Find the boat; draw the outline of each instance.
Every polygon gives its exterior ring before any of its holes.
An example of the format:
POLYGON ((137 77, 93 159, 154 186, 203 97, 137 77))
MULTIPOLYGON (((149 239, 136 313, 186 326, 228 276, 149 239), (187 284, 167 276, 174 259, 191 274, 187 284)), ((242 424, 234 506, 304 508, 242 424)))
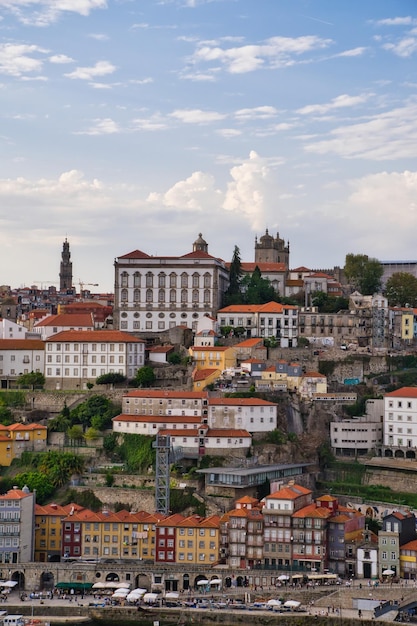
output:
POLYGON ((0 626, 50 626, 49 622, 45 620, 36 618, 32 616, 30 617, 26 617, 20 614, 7 614, 7 612, 3 612, 0 615, 0 626))

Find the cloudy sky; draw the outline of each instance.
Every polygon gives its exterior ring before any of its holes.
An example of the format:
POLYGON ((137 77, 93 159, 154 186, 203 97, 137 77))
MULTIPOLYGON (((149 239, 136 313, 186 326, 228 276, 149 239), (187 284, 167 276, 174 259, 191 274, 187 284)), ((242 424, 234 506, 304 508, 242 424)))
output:
POLYGON ((13 286, 58 282, 60 256, 65 236, 70 241, 75 282, 99 283, 101 291, 113 290, 115 258, 138 248, 150 254, 182 255, 188 252, 200 231, 208 242, 210 254, 229 260, 237 244, 245 261, 253 261, 254 238, 268 230, 291 241, 291 265, 321 268, 343 265, 346 253, 365 253, 383 260, 416 259, 417 201, 417 6, 415 0, 342 1, 328 0, 0 0, 0 215, 1 283, 13 286))

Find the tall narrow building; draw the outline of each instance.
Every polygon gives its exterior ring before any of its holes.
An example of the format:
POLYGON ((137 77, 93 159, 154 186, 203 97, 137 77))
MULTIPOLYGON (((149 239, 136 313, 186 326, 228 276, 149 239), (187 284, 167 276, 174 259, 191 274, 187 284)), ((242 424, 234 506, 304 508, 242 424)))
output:
POLYGON ((59 275, 60 279, 60 291, 66 291, 72 289, 72 283, 73 279, 72 272, 72 268, 71 255, 69 247, 69 243, 66 237, 63 244, 63 248, 61 256, 60 271, 59 275))

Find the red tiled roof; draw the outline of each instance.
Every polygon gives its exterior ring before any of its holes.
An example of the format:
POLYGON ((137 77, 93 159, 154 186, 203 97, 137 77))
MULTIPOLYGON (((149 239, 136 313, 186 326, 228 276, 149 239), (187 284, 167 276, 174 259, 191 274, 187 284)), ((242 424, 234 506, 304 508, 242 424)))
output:
POLYGON ((233 346, 236 348, 257 347, 255 346, 262 345, 263 347, 263 339, 259 338, 250 338, 236 344, 233 346))
POLYGON ((174 346, 170 345, 164 345, 162 346, 155 346, 149 349, 149 352, 155 354, 155 353, 159 353, 164 354, 169 352, 173 350, 174 348, 174 346))
POLYGON ((194 370, 192 377, 194 382, 204 380, 209 377, 213 374, 217 372, 219 372, 219 376, 220 374, 220 370, 215 368, 214 369, 206 368, 207 369, 194 370))
POLYGON ((213 437, 244 438, 251 438, 250 434, 247 430, 241 429, 209 429, 205 436, 208 437, 213 437))
POLYGON ((31 493, 25 493, 23 490, 19 489, 11 489, 5 494, 0 495, 0 500, 8 500, 12 499, 16 500, 25 498, 29 495, 34 495, 31 493))
POLYGON ((151 258, 149 255, 139 250, 136 250, 119 257, 117 258, 122 259, 147 259, 151 258))
POLYGON ((95 342, 110 343, 108 342, 127 343, 145 343, 145 341, 125 332, 116 330, 95 330, 87 331, 68 330, 59 332, 46 340, 47 343, 56 342, 72 342, 76 341, 82 343, 88 342, 90 343, 95 342))
POLYGON ((218 313, 262 313, 276 313, 281 314, 285 310, 296 310, 299 308, 294 305, 284 305, 277 302, 272 301, 261 305, 257 304, 249 305, 230 305, 224 308, 219 310, 218 313))
POLYGON ((241 262, 241 268, 243 272, 248 272, 253 273, 257 266, 261 273, 286 273, 287 269, 285 263, 260 262, 256 263, 246 262, 241 262))
POLYGON ((199 351, 204 352, 225 352, 229 350, 232 350, 232 347, 228 346, 191 346, 191 349, 195 352, 199 351))
POLYGON ((268 499, 285 499, 294 500, 301 496, 305 495, 312 494, 311 490, 297 484, 293 484, 295 485, 285 486, 277 491, 265 497, 268 499))
POLYGON ((43 319, 35 324, 34 328, 45 327, 68 327, 72 328, 77 327, 83 327, 94 328, 94 323, 92 313, 61 313, 63 314, 51 315, 43 319))
POLYGON ((42 340, 32 339, 0 339, 0 350, 11 350, 15 351, 20 350, 44 350, 44 343, 42 340))
POLYGON ((325 519, 330 517, 334 513, 330 509, 322 507, 317 507, 316 503, 312 503, 304 507, 293 513, 292 518, 303 518, 308 517, 325 519))
POLYGON ((404 397, 417 398, 417 387, 403 387, 399 389, 391 392, 386 393, 384 397, 404 397))

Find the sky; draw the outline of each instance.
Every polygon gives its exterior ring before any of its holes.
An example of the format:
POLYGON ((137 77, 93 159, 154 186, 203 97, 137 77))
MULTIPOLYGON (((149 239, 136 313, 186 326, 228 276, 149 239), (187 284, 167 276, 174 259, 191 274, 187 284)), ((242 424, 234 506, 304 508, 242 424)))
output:
POLYGON ((362 253, 383 260, 414 260, 417 225, 417 2, 413 0, 13 0, 0 1, 0 284, 45 286, 58 282, 62 245, 66 237, 70 243, 75 284, 98 283, 94 291, 114 291, 114 259, 137 249, 152 255, 180 256, 191 251, 193 242, 201 232, 212 255, 229 261, 237 244, 244 262, 254 261, 254 241, 268 230, 290 241, 290 265, 317 269, 344 265, 346 253, 362 253))

